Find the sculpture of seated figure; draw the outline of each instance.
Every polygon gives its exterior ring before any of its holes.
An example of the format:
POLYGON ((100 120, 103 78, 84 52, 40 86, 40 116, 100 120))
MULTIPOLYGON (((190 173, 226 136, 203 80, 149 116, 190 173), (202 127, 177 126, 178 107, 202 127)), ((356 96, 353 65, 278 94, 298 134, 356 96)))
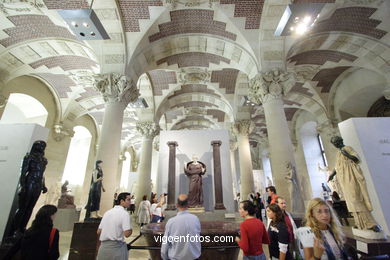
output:
POLYGON ((202 207, 203 205, 203 200, 202 179, 202 175, 204 175, 206 171, 206 167, 204 163, 198 161, 198 158, 195 156, 193 156, 192 161, 187 163, 184 169, 185 173, 189 178, 190 183, 189 184, 189 195, 188 193, 189 207, 191 208, 198 207, 202 207))
POLYGON ((58 208, 76 208, 75 204, 74 203, 74 196, 73 196, 67 193, 71 190, 68 190, 67 185, 68 187, 69 182, 66 180, 62 186, 61 189, 61 196, 59 200, 58 201, 58 208))

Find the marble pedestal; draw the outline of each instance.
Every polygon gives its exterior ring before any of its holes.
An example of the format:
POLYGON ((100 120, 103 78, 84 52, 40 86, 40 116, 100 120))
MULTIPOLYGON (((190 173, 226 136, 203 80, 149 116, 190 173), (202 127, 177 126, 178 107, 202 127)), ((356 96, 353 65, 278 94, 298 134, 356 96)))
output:
POLYGON ((80 223, 74 223, 73 233, 70 247, 69 256, 68 260, 95 260, 96 258, 100 242, 96 233, 100 222, 88 222, 80 223))
POLYGON ((70 209, 58 209, 53 225, 62 232, 65 232, 70 231, 73 229, 74 223, 78 222, 80 216, 80 212, 73 208, 68 208, 70 209))
POLYGON ((364 256, 375 256, 379 255, 388 254, 390 255, 390 239, 378 240, 371 239, 367 239, 360 237, 356 236, 352 233, 352 229, 349 227, 344 227, 342 228, 346 236, 346 245, 353 248, 354 249, 360 254, 364 256))
MULTIPOLYGON (((194 212, 189 210, 190 213, 196 215, 199 219, 201 221, 228 221, 232 219, 232 218, 228 213, 226 210, 218 210, 202 212, 194 212)), ((177 210, 165 210, 165 217, 164 221, 165 223, 172 217, 176 216, 177 212, 177 210)))
MULTIPOLYGON (((205 242, 207 241, 201 243, 202 248, 201 255, 199 259, 206 260, 210 259, 217 260, 237 260, 240 249, 234 240, 239 233, 239 223, 234 222, 214 221, 201 221, 201 234, 205 239, 207 235, 211 242, 205 242), (220 236, 231 237, 231 241, 227 242, 213 242, 215 236, 220 236), (209 249, 209 246, 229 246, 234 248, 209 249)), ((141 229, 141 234, 145 236, 145 240, 147 241, 147 246, 161 247, 161 242, 155 242, 160 240, 155 237, 163 236, 165 229, 165 223, 152 223, 145 226, 141 229)), ((150 250, 150 255, 152 260, 160 260, 160 250, 150 250)))

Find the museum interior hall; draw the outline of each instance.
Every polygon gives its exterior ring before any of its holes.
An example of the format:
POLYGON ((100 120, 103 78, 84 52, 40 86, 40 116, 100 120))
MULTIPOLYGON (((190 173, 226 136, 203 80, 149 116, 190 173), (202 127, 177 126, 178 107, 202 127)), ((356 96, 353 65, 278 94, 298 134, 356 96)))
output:
MULTIPOLYGON (((59 231, 59 259, 95 259, 99 243, 96 231, 102 216, 112 208, 118 193, 127 192, 132 196, 129 214, 133 231, 127 239, 129 259, 160 259, 160 245, 152 238, 164 233, 164 224, 176 215, 178 194, 188 194, 190 212, 199 218, 203 232, 217 234, 235 234, 243 221, 240 201, 249 200, 259 207, 257 215, 267 227, 266 209, 275 194, 283 198, 298 227, 306 225, 305 213, 312 199, 319 197, 333 209, 346 237, 344 246, 353 260, 390 254, 390 141, 390 0, 0 0, 0 174, 2 186, 0 193, 0 259, 25 234, 43 205, 50 204, 58 208, 53 224, 59 231), (139 209, 144 197, 153 204, 153 196, 162 209, 164 220, 141 226, 139 209), (37 180, 43 183, 37 191, 37 180)), ((238 244, 233 241, 225 244, 202 244, 202 259, 242 259, 244 255, 238 244)))

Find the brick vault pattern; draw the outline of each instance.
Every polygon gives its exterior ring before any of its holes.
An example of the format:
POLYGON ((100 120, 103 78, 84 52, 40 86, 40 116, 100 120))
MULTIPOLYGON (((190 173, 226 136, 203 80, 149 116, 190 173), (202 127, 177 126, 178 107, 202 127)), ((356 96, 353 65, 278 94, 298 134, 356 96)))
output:
POLYGON ((350 66, 341 66, 343 67, 339 67, 328 69, 323 69, 318 72, 313 78, 312 81, 318 81, 317 87, 322 87, 321 92, 323 93, 327 93, 331 90, 332 85, 337 78, 342 73, 346 70, 350 68, 350 66))
POLYGON ((62 74, 42 73, 38 73, 34 75, 36 75, 45 80, 48 84, 54 88, 60 98, 68 98, 68 93, 72 92, 71 86, 76 86, 75 82, 67 76, 62 74))
POLYGON ((137 20, 144 19, 150 19, 149 6, 162 6, 163 2, 160 0, 141 0, 137 1, 131 0, 118 0, 119 6, 121 13, 123 21, 124 27, 125 32, 140 32, 139 21, 137 20))
POLYGON ((175 72, 169 71, 169 72, 162 70, 153 70, 155 71, 151 71, 148 73, 150 77, 153 88, 153 94, 157 96, 162 96, 163 92, 164 89, 168 89, 169 88, 169 84, 173 84, 177 83, 176 74, 175 72))
POLYGON ((61 67, 64 71, 82 69, 91 69, 94 65, 96 68, 97 64, 97 63, 88 58, 72 55, 59 55, 61 56, 57 56, 45 58, 29 64, 31 67, 35 69, 41 66, 45 66, 48 68, 61 67))
POLYGON ((236 81, 239 71, 235 69, 224 69, 220 71, 213 71, 211 77, 211 82, 214 82, 219 83, 219 87, 221 88, 225 88, 226 90, 226 94, 234 94, 235 92, 236 81))
POLYGON ((152 42, 159 40, 159 39, 173 35, 189 33, 199 33, 217 35, 233 40, 236 40, 236 35, 232 33, 226 31, 226 23, 221 22, 213 20, 214 14, 214 10, 189 9, 191 10, 179 10, 170 12, 171 18, 171 22, 164 23, 159 25, 160 32, 154 34, 149 36, 149 41, 152 42))
POLYGON ((264 0, 221 0, 220 3, 223 4, 235 4, 234 16, 237 17, 245 17, 246 19, 245 25, 245 29, 259 29, 261 16, 264 3, 264 0))
POLYGON ((89 4, 88 3, 86 0, 60 0, 62 1, 56 0, 43 0, 45 4, 48 9, 68 9, 66 10, 75 9, 80 9, 89 8, 89 4))
POLYGON ((186 52, 188 53, 183 53, 177 54, 163 58, 157 61, 156 64, 158 65, 162 64, 166 62, 169 65, 178 64, 178 68, 185 67, 195 66, 204 67, 208 67, 210 62, 215 63, 213 64, 218 64, 222 61, 228 64, 230 63, 230 60, 224 57, 219 56, 214 54, 197 52, 186 52))
POLYGON ((357 57, 353 55, 337 51, 329 50, 310 50, 312 51, 308 51, 300 53, 289 58, 287 59, 291 62, 296 62, 295 65, 307 64, 322 65, 327 61, 338 62, 342 59, 353 62, 357 59, 357 57))
POLYGON ((373 37, 377 39, 381 39, 387 32, 376 28, 382 21, 368 18, 377 10, 376 8, 360 7, 348 7, 346 8, 340 8, 335 11, 329 19, 321 21, 317 23, 312 30, 313 33, 333 31, 339 31, 350 32, 354 33, 361 34, 373 37))
POLYGON ((65 38, 75 40, 77 39, 69 32, 67 28, 55 25, 47 16, 41 15, 18 15, 6 17, 15 25, 15 27, 4 29, 4 32, 10 36, 1 40, 0 39, 0 44, 6 47, 22 42, 33 39, 52 37, 61 38, 65 38))

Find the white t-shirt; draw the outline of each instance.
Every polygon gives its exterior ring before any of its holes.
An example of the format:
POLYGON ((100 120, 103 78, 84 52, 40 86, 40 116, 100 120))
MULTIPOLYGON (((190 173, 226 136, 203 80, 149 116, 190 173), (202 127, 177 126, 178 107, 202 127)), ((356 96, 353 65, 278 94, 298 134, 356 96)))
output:
POLYGON ((128 212, 120 205, 116 205, 115 207, 109 210, 104 214, 99 226, 102 231, 101 232, 99 240, 102 241, 110 240, 117 241, 124 241, 124 236, 123 232, 131 229, 130 216, 128 212))
POLYGON ((150 210, 152 215, 156 215, 161 217, 162 215, 162 211, 161 207, 157 207, 157 203, 156 203, 152 204, 152 205, 150 210))
MULTIPOLYGON (((297 237, 304 248, 313 248, 314 246, 314 240, 315 236, 310 227, 300 227, 297 231, 297 237)), ((333 254, 334 254, 336 259, 342 259, 340 250, 335 240, 329 230, 321 230, 322 233, 332 250, 333 254)), ((328 258, 326 253, 324 250, 323 256, 322 254, 321 260, 328 260, 328 258)), ((303 252, 300 253, 303 255, 303 252)))

